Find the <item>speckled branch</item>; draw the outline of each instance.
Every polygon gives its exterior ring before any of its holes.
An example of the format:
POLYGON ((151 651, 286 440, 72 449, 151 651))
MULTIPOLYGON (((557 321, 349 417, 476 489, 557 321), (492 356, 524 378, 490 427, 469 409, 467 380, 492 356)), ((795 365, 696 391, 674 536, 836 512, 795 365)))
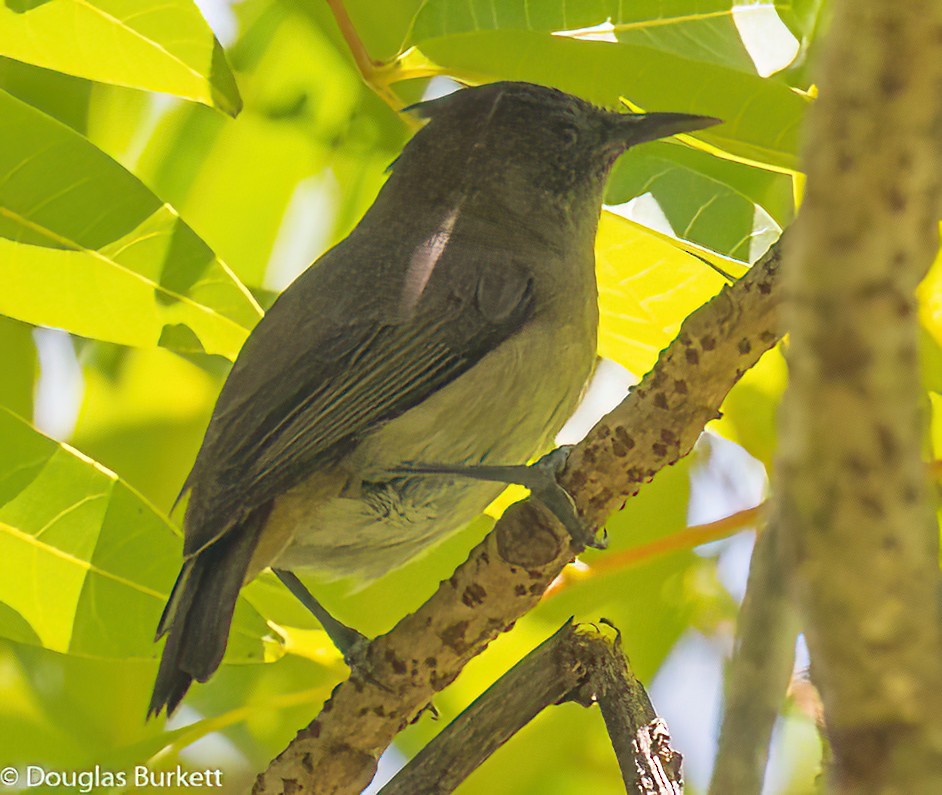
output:
MULTIPOLYGON (((547 587, 577 553, 564 529, 536 502, 524 501, 510 507, 487 537, 420 608, 370 644, 367 651, 372 681, 356 674, 337 686, 320 714, 258 778, 253 791, 259 795, 304 792, 332 794, 361 792, 373 777, 379 757, 400 730, 417 717, 435 695, 457 677, 463 666, 536 604, 547 587)), ((779 339, 777 276, 780 262, 781 240, 744 276, 686 319, 677 338, 660 356, 654 368, 615 410, 602 419, 571 455, 559 482, 571 493, 586 524, 597 528, 660 470, 688 454, 708 421, 717 417, 724 398, 741 376, 779 339)))

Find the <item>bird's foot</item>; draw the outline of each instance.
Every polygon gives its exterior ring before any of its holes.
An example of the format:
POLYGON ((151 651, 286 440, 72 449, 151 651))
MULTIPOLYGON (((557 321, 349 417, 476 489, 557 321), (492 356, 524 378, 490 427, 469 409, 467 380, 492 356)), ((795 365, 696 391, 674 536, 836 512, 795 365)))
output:
POLYGON ((312 613, 343 657, 344 662, 353 670, 364 672, 367 668, 365 652, 370 640, 360 632, 335 618, 313 595, 293 572, 275 568, 274 573, 295 597, 312 613))
POLYGON ((313 595, 295 574, 287 570, 274 568, 273 572, 296 598, 314 615, 334 645, 342 655, 344 662, 350 670, 351 674, 380 688, 389 691, 388 687, 375 678, 366 653, 370 643, 370 639, 358 631, 335 618, 313 595))
POLYGON ((558 483, 558 475, 564 470, 572 446, 560 446, 529 465, 446 465, 410 463, 386 471, 390 474, 401 475, 417 474, 450 475, 523 486, 556 517, 567 530, 575 543, 582 547, 604 548, 606 544, 605 535, 599 536, 582 521, 571 495, 558 483))

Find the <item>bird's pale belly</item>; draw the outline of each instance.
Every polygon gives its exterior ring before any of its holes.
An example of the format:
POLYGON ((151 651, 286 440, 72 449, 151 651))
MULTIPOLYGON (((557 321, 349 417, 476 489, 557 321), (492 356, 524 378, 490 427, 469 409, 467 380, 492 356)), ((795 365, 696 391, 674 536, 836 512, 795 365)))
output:
POLYGON ((592 370, 595 358, 594 335, 568 335, 565 343, 556 335, 527 329, 520 333, 534 335, 532 344, 500 347, 473 368, 480 393, 470 395, 460 381, 450 384, 413 409, 385 425, 362 442, 343 466, 352 475, 344 494, 326 499, 306 482, 277 499, 270 522, 289 528, 287 544, 275 561, 279 567, 317 571, 330 577, 375 578, 402 564, 471 521, 503 490, 502 484, 442 475, 390 477, 383 471, 409 463, 456 465, 522 463, 551 446, 554 435, 574 410, 592 370), (571 341, 582 336, 580 344, 571 341))

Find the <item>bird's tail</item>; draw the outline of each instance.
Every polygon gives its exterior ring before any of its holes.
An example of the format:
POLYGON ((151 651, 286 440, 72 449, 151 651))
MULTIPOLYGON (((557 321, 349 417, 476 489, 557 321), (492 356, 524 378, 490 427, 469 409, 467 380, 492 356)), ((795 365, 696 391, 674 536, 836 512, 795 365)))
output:
POLYGON ((175 710, 194 680, 205 682, 218 668, 225 650, 236 601, 268 511, 257 511, 248 515, 243 522, 185 561, 158 624, 156 640, 167 635, 147 715, 158 715, 163 708, 170 714, 175 710))

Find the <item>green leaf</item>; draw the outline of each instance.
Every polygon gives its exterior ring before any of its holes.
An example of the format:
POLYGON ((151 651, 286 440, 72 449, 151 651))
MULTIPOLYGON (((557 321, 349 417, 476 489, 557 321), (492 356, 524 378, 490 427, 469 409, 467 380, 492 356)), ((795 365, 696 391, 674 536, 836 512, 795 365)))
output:
MULTIPOLYGON (((286 273, 296 273, 333 241, 334 213, 330 199, 347 193, 358 194, 355 174, 342 173, 339 161, 353 146, 359 169, 371 168, 372 183, 381 183, 383 167, 394 158, 402 139, 402 123, 389 108, 382 106, 393 124, 377 126, 368 103, 379 101, 322 32, 311 25, 306 17, 290 12, 281 5, 269 5, 259 18, 244 20, 242 35, 231 51, 239 66, 248 110, 235 125, 200 105, 179 105, 161 118, 135 169, 144 181, 179 210, 182 216, 249 287, 284 285, 286 273), (393 142, 385 140, 385 126, 392 126, 398 135, 393 142), (313 196, 320 196, 323 209, 310 208, 313 196)), ((362 214, 363 201, 355 208, 362 214)))
POLYGON ((0 313, 34 324, 59 327, 83 336, 136 346, 160 345, 181 351, 203 351, 233 358, 261 312, 249 293, 169 205, 164 204, 136 178, 72 130, 0 90, 0 280, 5 285, 0 297, 0 313))
MULTIPOLYGON (((154 174, 149 183, 171 200, 197 232, 212 245, 247 285, 258 286, 262 283, 286 210, 301 180, 316 173, 329 149, 311 136, 319 125, 305 114, 298 123, 247 112, 236 125, 206 122, 211 111, 195 106, 181 106, 161 120, 161 135, 153 137, 142 161, 143 177, 148 180, 148 170, 154 174)), ((329 97, 314 97, 305 92, 306 86, 297 86, 297 98, 310 109, 332 104, 329 97)), ((282 43, 288 45, 292 40, 300 51, 307 40, 297 36, 282 43)), ((337 80, 324 82, 336 86, 337 80)))
MULTIPOLYGON (((469 0, 460 4, 443 0, 428 0, 417 15, 409 41, 420 45, 430 39, 489 30, 517 30, 561 34, 588 40, 604 37, 608 40, 652 48, 694 60, 726 66, 755 74, 755 66, 743 44, 733 18, 734 3, 729 0, 637 0, 628 4, 617 0, 592 0, 588 2, 573 3, 566 0, 469 0)), ((741 13, 749 13, 750 6, 743 6, 741 13)))
POLYGON ((57 119, 83 135, 87 133, 90 98, 94 84, 89 81, 59 72, 41 68, 8 58, 0 57, 0 88, 28 104, 57 119))
POLYGON ((767 165, 778 170, 798 170, 798 133, 808 100, 779 81, 637 45, 561 38, 536 32, 497 30, 431 39, 422 43, 421 52, 451 74, 480 83, 492 79, 524 80, 554 86, 605 106, 616 107, 621 96, 645 111, 669 111, 712 115, 724 120, 724 124, 696 133, 696 137, 738 159, 767 165))
POLYGON ((656 199, 675 233, 682 238, 741 261, 752 261, 767 248, 793 216, 792 181, 788 175, 772 172, 717 158, 695 149, 669 142, 654 142, 632 149, 619 159, 608 185, 606 200, 608 204, 622 203, 634 197, 649 193, 656 199))
POLYGON ((237 115, 242 105, 234 77, 228 66, 221 46, 191 0, 28 0, 5 0, 0 6, 0 54, 24 62, 101 82, 171 94, 214 106, 233 116, 237 115))
POLYGON ((940 249, 928 273, 918 287, 916 293, 919 303, 919 311, 921 323, 924 332, 929 334, 937 344, 942 345, 942 249, 940 249))
MULTIPOLYGON (((930 422, 929 435, 930 453, 933 463, 937 468, 937 463, 942 457, 942 394, 934 392, 929 392, 929 416, 930 422)), ((939 520, 942 521, 942 515, 939 520)))
POLYGON ((70 442, 97 461, 117 472, 159 509, 169 511, 195 458, 221 385, 219 380, 185 358, 158 348, 134 349, 95 343, 95 349, 85 348, 82 357, 84 389, 82 406, 70 442))
POLYGON ((925 328, 921 326, 919 337, 920 366, 924 388, 942 396, 942 346, 936 338, 925 328))
MULTIPOLYGON (((13 413, 0 406, 0 447, 5 451, 0 463, 0 605, 0 635, 24 642, 32 640, 53 651, 91 657, 152 658, 158 653, 152 635, 180 563, 180 545, 176 529, 134 490, 107 469, 72 448, 45 437, 13 413)), ((265 654, 260 639, 268 631, 265 621, 243 600, 239 600, 227 661, 260 661, 265 654)))
POLYGON ((38 370, 37 354, 32 335, 32 329, 27 325, 6 317, 0 316, 0 362, 2 362, 2 377, 0 377, 0 404, 23 416, 33 416, 33 396, 38 370))
POLYGON ((825 0, 791 0, 780 7, 780 15, 782 20, 797 39, 803 43, 812 37, 820 23, 820 18, 826 7, 825 0))
MULTIPOLYGON (((603 212, 596 244, 596 255, 600 313, 599 354, 617 362, 636 375, 645 374, 654 363, 659 352, 671 342, 686 316, 716 294, 724 284, 723 278, 700 259, 684 250, 685 244, 609 212, 603 212)), ((698 256, 704 256, 728 271, 737 264, 725 261, 706 252, 698 252, 698 256)))
MULTIPOLYGON (((343 5, 371 57, 380 60, 392 59, 406 46, 404 42, 414 18, 427 0, 384 0, 380 5, 373 0, 344 0, 343 5)), ((335 33, 337 24, 331 15, 327 3, 304 0, 283 0, 296 8, 339 40, 340 36, 335 33)), ((341 49, 346 53, 348 48, 340 41, 341 49)))

